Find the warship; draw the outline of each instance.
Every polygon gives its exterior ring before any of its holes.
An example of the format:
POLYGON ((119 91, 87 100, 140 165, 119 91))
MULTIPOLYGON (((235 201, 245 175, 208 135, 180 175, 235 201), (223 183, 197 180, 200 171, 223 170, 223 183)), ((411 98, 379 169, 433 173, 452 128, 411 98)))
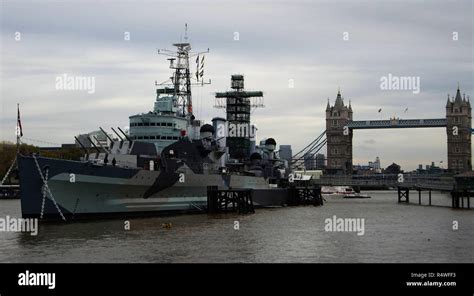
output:
POLYGON ((98 147, 91 142, 97 150, 90 152, 77 137, 76 142, 84 148, 85 154, 80 161, 48 158, 37 155, 17 155, 20 183, 21 210, 23 218, 40 218, 45 220, 93 218, 172 213, 187 213, 205 211, 207 204, 207 190, 209 186, 220 189, 252 189, 253 204, 258 207, 285 206, 289 192, 284 188, 290 172, 287 161, 279 158, 275 140, 271 138, 264 139, 256 146, 254 128, 250 121, 251 109, 262 105, 263 92, 244 90, 244 75, 231 75, 231 91, 216 93, 217 106, 226 109, 226 118, 215 117, 210 124, 203 124, 193 115, 191 86, 210 84, 203 79, 204 53, 193 53, 186 37, 184 42, 174 43, 175 50, 158 50, 167 56, 173 73, 168 82, 156 84, 156 98, 153 111, 130 116, 130 125, 128 133, 119 128, 121 135, 115 131, 117 138, 111 138, 101 127, 100 129, 109 139, 111 145, 98 147), (195 74, 191 74, 189 60, 196 57, 197 70, 195 74))

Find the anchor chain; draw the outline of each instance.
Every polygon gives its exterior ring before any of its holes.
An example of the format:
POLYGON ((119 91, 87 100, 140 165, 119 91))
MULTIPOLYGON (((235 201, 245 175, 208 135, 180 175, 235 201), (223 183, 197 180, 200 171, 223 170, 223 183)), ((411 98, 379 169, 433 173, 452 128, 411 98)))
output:
MULTIPOLYGON (((40 219, 43 219, 45 203, 46 198, 47 194, 45 186, 43 184, 42 191, 43 196, 41 210, 40 219)), ((48 180, 49 170, 50 169, 46 169, 45 179, 48 180)))
POLYGON ((35 155, 33 153, 33 158, 34 160, 40 176, 42 180, 44 185, 43 186, 45 187, 43 187, 49 195, 58 212, 63 220, 66 221, 66 219, 58 205, 47 183, 47 181, 44 177, 41 170, 38 162, 35 155))

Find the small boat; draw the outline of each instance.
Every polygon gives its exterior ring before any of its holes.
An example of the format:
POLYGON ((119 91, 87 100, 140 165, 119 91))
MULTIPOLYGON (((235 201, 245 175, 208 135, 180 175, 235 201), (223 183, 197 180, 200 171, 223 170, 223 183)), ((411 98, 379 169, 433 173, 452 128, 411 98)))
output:
POLYGON ((344 198, 370 198, 372 197, 366 194, 356 193, 355 192, 353 193, 344 195, 344 198))
POLYGON ((323 186, 322 189, 322 194, 332 198, 339 198, 347 196, 345 195, 350 195, 355 193, 355 192, 352 187, 346 186, 323 186))

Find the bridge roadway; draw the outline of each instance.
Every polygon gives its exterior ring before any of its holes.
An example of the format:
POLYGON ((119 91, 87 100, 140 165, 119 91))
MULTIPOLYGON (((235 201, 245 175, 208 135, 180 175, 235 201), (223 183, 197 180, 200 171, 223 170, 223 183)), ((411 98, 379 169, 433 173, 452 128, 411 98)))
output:
POLYGON ((323 186, 348 186, 371 187, 392 187, 394 188, 399 187, 427 190, 444 191, 452 191, 456 189, 456 184, 454 179, 452 176, 430 175, 419 175, 403 174, 403 181, 399 183, 399 176, 390 174, 382 174, 380 175, 363 176, 353 175, 355 176, 347 175, 324 175, 319 179, 313 180, 315 184, 323 186))
POLYGON ((351 121, 347 124, 348 128, 353 129, 370 129, 403 128, 415 128, 438 127, 447 127, 447 118, 429 119, 394 119, 396 118, 388 120, 373 120, 351 121))

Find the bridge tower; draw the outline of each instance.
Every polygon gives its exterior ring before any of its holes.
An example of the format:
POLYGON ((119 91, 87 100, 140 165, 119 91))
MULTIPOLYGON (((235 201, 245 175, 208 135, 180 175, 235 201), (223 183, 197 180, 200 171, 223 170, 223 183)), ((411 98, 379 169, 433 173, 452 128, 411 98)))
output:
POLYGON ((461 97, 459 85, 454 100, 450 99, 449 94, 446 106, 447 132, 448 160, 448 170, 449 170, 455 173, 460 173, 472 170, 471 155, 471 127, 472 122, 471 107, 469 99, 461 97))
POLYGON ((345 136, 344 132, 344 128, 350 120, 352 121, 353 114, 350 102, 348 106, 345 105, 339 89, 334 106, 330 106, 329 99, 328 101, 326 111, 326 126, 327 148, 327 171, 331 174, 352 174, 352 138, 353 136, 352 129, 347 129, 345 136))

